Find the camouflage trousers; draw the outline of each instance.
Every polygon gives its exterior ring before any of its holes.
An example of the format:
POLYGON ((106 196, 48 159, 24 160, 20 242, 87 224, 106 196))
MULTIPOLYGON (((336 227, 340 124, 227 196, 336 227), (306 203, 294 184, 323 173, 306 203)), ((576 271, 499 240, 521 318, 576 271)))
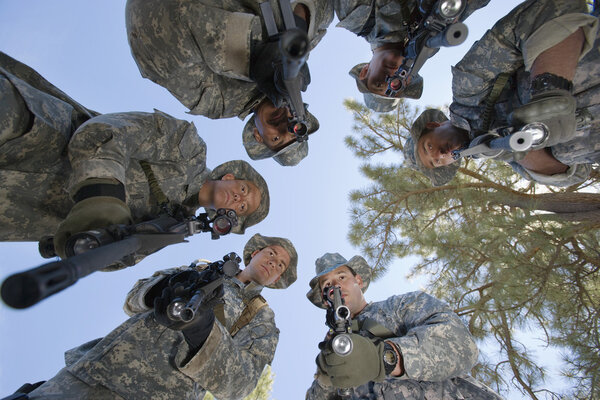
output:
POLYGON ((70 373, 65 367, 52 378, 33 391, 28 395, 30 400, 44 400, 48 399, 65 400, 79 400, 83 399, 106 400, 124 400, 124 398, 104 387, 100 386, 90 386, 70 373))

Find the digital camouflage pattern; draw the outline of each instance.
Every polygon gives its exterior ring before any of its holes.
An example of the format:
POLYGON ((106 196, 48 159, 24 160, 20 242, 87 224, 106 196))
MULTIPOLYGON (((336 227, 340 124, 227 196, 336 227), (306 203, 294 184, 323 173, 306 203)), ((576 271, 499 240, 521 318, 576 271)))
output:
MULTIPOLYGON (((359 36, 364 37, 373 51, 385 44, 407 43, 408 37, 408 29, 419 2, 415 0, 400 1, 392 0, 334 0, 334 9, 339 20, 338 26, 346 29, 359 36)), ((366 87, 358 78, 358 73, 365 63, 361 63, 352 68, 348 73, 355 79, 358 89, 363 95, 365 103, 370 109, 379 112, 389 112, 397 106, 398 101, 381 95, 370 93, 366 87)), ((417 80, 408 86, 402 97, 417 99, 420 98, 423 88, 423 80, 419 75, 417 80)), ((472 12, 487 5, 490 0, 470 0, 461 20, 466 19, 472 12)))
POLYGON ((84 107, 58 89, 29 67, 5 54, 0 51, 0 241, 37 241, 44 235, 53 234, 57 226, 67 215, 73 204, 63 186, 71 173, 70 166, 65 154, 71 136, 82 123, 99 114, 84 107))
POLYGON ((291 241, 285 238, 277 237, 269 237, 261 235, 257 233, 258 234, 253 235, 246 244, 243 251, 243 260, 246 267, 250 262, 253 251, 259 251, 269 246, 278 245, 284 248, 290 257, 290 262, 286 269, 277 282, 267 286, 268 287, 274 289, 285 289, 297 280, 297 271, 298 255, 296 250, 291 241))
MULTIPOLYGON (((277 152, 270 149, 263 143, 258 142, 255 138, 253 132, 256 127, 254 115, 247 120, 242 133, 243 143, 249 157, 253 160, 265 159, 271 157, 281 165, 286 166, 295 166, 308 155, 308 141, 291 143, 277 152)), ((316 117, 307 110, 307 105, 305 104, 306 115, 307 119, 307 131, 309 135, 313 133, 319 129, 319 122, 316 117)))
POLYGON ((147 177, 137 160, 144 160, 149 163, 160 187, 171 203, 181 205, 186 215, 193 215, 198 206, 186 206, 182 203, 195 204, 193 200, 207 179, 218 179, 230 172, 238 179, 251 180, 261 191, 260 207, 251 215, 239 218, 239 224, 232 232, 243 233, 245 228, 265 219, 269 209, 269 196, 267 184, 257 171, 244 161, 232 161, 220 165, 212 172, 206 166, 206 145, 192 123, 177 119, 157 110, 153 113, 133 112, 100 115, 81 106, 57 89, 28 67, 1 53, 0 62, 0 84, 7 89, 0 93, 0 111, 6 118, 0 138, 5 138, 0 145, 0 240, 36 241, 45 235, 52 235, 73 206, 71 198, 87 179, 99 178, 117 180, 125 186, 126 202, 135 223, 155 218, 163 211, 149 188, 147 177), (21 121, 32 115, 31 128, 25 133, 21 121))
MULTIPOLYGON (((360 63, 355 66, 349 71, 349 75, 355 80, 358 89, 363 95, 365 105, 372 110, 378 112, 389 112, 396 108, 400 101, 400 97, 393 98, 383 95, 376 94, 369 91, 365 83, 359 79, 360 70, 368 63, 360 63)), ((423 89, 423 79, 418 73, 417 75, 402 93, 401 97, 405 98, 416 99, 420 99, 423 89)))
POLYGON ((245 216, 238 216, 238 225, 232 229, 232 233, 244 234, 246 228, 256 224, 264 219, 268 214, 270 206, 270 198, 267 184, 263 177, 248 163, 242 160, 232 160, 219 165, 210 173, 210 179, 215 180, 221 179, 225 175, 229 173, 233 175, 237 179, 250 181, 255 184, 261 193, 261 200, 259 206, 252 214, 245 216))
MULTIPOLYGON (((464 399, 497 400, 502 398, 490 389, 468 375, 477 360, 478 350, 467 328, 456 314, 450 310, 446 304, 422 292, 414 292, 390 297, 383 301, 370 303, 354 318, 360 325, 365 319, 370 318, 391 331, 394 336, 385 339, 394 343, 402 353, 405 371, 402 377, 388 377, 382 382, 370 382, 355 388, 352 399, 395 400, 414 399, 437 400, 464 399)), ((318 377, 306 393, 306 400, 332 400, 336 398, 336 388, 326 386, 326 380, 318 377)))
POLYGON ((508 118, 513 109, 528 102, 530 97, 529 74, 526 70, 531 58, 542 50, 559 42, 579 27, 585 28, 586 42, 585 51, 590 50, 579 62, 574 79, 574 95, 577 101, 578 129, 575 137, 568 142, 551 148, 556 159, 572 167, 566 173, 547 176, 536 174, 523 168, 514 161, 510 165, 525 178, 549 185, 566 186, 586 180, 591 167, 585 163, 598 162, 598 148, 600 124, 598 117, 600 109, 600 54, 598 47, 597 18, 585 14, 587 7, 584 0, 573 1, 569 0, 530 0, 521 4, 500 20, 469 50, 465 56, 453 69, 453 102, 450 107, 450 118, 453 124, 470 132, 471 137, 481 134, 484 129, 481 116, 488 96, 497 77, 502 73, 510 73, 511 77, 495 105, 490 129, 508 125, 508 118), (555 21, 559 21, 563 29, 556 29, 555 21), (540 40, 540 31, 544 37, 540 40), (528 40, 533 36, 535 40, 528 40))
POLYGON ((309 283, 310 289, 306 295, 310 302, 321 308, 326 308, 323 304, 321 290, 319 286, 318 278, 332 271, 341 266, 345 265, 353 269, 356 274, 360 275, 363 281, 363 285, 362 292, 364 293, 367 289, 370 283, 371 277, 371 269, 366 260, 362 257, 357 255, 352 257, 349 261, 338 253, 326 253, 315 261, 315 268, 316 274, 309 283))
POLYGON ((78 399, 87 398, 110 399, 202 399, 208 389, 216 398, 229 399, 241 399, 253 390, 265 365, 272 361, 278 340, 279 330, 275 327, 274 312, 267 306, 262 307, 250 322, 233 337, 227 331, 237 320, 245 307, 244 302, 258 295, 262 287, 252 284, 245 286, 235 278, 226 278, 224 285, 224 326, 217 319, 205 344, 194 354, 189 354, 190 349, 181 332, 169 329, 156 322, 152 311, 142 302, 146 291, 167 275, 180 271, 182 267, 155 272, 152 277, 138 281, 127 297, 125 309, 132 317, 104 337, 84 344, 65 353, 66 369, 30 394, 35 399, 43 399, 52 394, 73 393, 74 397, 59 397, 78 399))
POLYGON ((429 178, 434 186, 442 186, 449 182, 455 175, 460 165, 460 160, 450 165, 434 168, 428 168, 422 163, 417 151, 417 144, 427 123, 432 122, 441 122, 449 120, 440 110, 434 109, 426 109, 415 121, 411 127, 410 132, 410 136, 406 141, 403 150, 404 158, 404 164, 409 168, 419 171, 429 178))
MULTIPOLYGON (((268 38, 259 7, 261 0, 220 0, 207 2, 186 0, 128 0, 126 7, 126 23, 129 42, 133 56, 143 77, 147 78, 169 90, 191 113, 215 119, 233 117, 246 118, 265 97, 249 76, 251 54, 258 45, 266 42, 268 38)), ((292 8, 297 4, 303 4, 308 7, 310 14, 308 35, 311 49, 318 45, 333 17, 333 7, 330 0, 302 0, 292 2, 292 8)), ((278 1, 270 0, 277 22, 281 22, 278 1)), ((295 156, 284 165, 292 165, 299 156, 295 156)), ((253 160, 259 154, 248 151, 253 160)), ((275 154, 261 154, 266 158, 275 154)), ((286 161, 283 157, 279 162, 286 161)))

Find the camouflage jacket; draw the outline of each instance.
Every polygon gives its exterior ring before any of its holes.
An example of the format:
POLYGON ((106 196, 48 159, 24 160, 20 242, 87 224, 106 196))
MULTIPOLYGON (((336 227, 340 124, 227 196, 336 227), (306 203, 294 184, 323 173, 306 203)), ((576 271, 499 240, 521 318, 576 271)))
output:
MULTIPOLYGON (((238 116, 244 119, 264 97, 249 77, 250 57, 255 44, 266 41, 267 36, 259 7, 260 0, 241 1, 236 0, 196 1, 184 0, 128 0, 126 8, 127 32, 132 54, 143 76, 166 88, 193 113, 215 119, 238 116)), ((320 41, 333 17, 333 8, 330 0, 292 0, 292 8, 297 4, 305 4, 310 11, 309 34, 312 49, 320 41)), ((271 0, 276 17, 279 9, 277 1, 271 0)))
MULTIPOLYGON (((139 162, 143 160, 149 164, 160 188, 170 201, 175 204, 182 204, 185 200, 198 193, 201 187, 208 178, 211 171, 206 166, 206 144, 199 136, 193 123, 174 118, 156 109, 154 113, 132 112, 101 115, 88 121, 79 128, 70 141, 68 151, 72 170, 67 189, 73 195, 87 178, 113 178, 124 184, 126 193, 126 202, 130 209, 134 221, 138 222, 156 217, 161 211, 157 200, 150 189, 147 178, 139 162)), ((196 210, 188 209, 186 213, 191 214, 196 210)))
POLYGON ((99 114, 82 106, 47 81, 34 70, 0 51, 0 240, 31 240, 35 241, 47 234, 54 234, 57 226, 66 216, 73 204, 63 186, 70 174, 70 164, 65 154, 71 136, 82 123, 99 114))
MULTIPOLYGON (((408 27, 418 2, 414 0, 334 0, 334 9, 340 22, 336 25, 365 38, 373 50, 386 43, 404 43, 408 38, 408 27)), ((491 0, 469 0, 466 10, 462 17, 462 21, 476 10, 485 6, 491 0)))
POLYGON ((228 330, 237 320, 244 308, 244 302, 259 294, 262 287, 253 284, 245 286, 235 278, 227 278, 224 284, 224 309, 225 327, 217 319, 205 344, 194 354, 190 354, 190 349, 181 332, 168 329, 155 321, 153 313, 142 301, 146 291, 168 274, 175 272, 180 269, 169 269, 155 273, 152 277, 138 281, 128 295, 124 309, 133 316, 105 337, 87 343, 67 352, 65 356, 68 371, 91 386, 100 385, 126 399, 134 400, 202 399, 207 390, 219 399, 241 399, 253 390, 266 364, 272 361, 278 341, 279 330, 275 326, 274 313, 268 306, 262 307, 250 322, 231 337, 228 330))
MULTIPOLYGON (((384 301, 368 304, 355 319, 361 322, 368 318, 372 319, 391 331, 394 336, 385 339, 394 343, 402 353, 405 371, 401 377, 388 377, 382 382, 370 382, 355 388, 352 399, 394 400, 413 399, 442 400, 472 398, 489 400, 501 398, 488 388, 467 375, 476 362, 478 354, 477 348, 470 334, 462 321, 447 305, 433 297, 422 292, 413 292, 391 297, 384 301)), ((306 394, 306 400, 334 400, 337 389, 322 384, 318 376, 306 394)))
MULTIPOLYGON (((526 65, 528 57, 526 47, 529 38, 547 22, 568 14, 575 15, 584 18, 593 18, 585 13, 587 9, 584 1, 574 1, 530 0, 518 6, 505 17, 500 20, 469 50, 465 56, 453 69, 453 102, 450 107, 451 120, 453 124, 469 131, 472 138, 484 132, 481 116, 486 105, 486 101, 498 76, 503 73, 509 74, 509 79, 494 106, 489 129, 508 126, 508 117, 513 109, 528 102, 530 98, 530 80, 526 65)), ((534 173, 525 169, 514 161, 510 161, 511 166, 525 178, 545 184, 567 186, 585 180, 591 171, 591 163, 600 161, 600 120, 596 117, 600 112, 600 54, 598 47, 597 32, 586 32, 586 40, 593 49, 580 59, 574 79, 574 95, 577 101, 578 129, 575 137, 568 142, 553 146, 551 150, 554 157, 570 167, 566 173, 549 176, 534 173)))

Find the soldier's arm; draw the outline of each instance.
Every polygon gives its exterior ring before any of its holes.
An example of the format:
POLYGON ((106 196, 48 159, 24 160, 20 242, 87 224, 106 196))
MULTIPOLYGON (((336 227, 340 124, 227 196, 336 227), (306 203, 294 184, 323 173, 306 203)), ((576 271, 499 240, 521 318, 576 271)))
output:
MULTIPOLYGON (((501 19, 476 42, 461 61, 452 69, 453 77, 453 101, 451 112, 459 117, 468 119, 472 130, 479 130, 480 116, 485 106, 485 102, 498 76, 503 73, 512 75, 522 67, 528 72, 536 60, 543 52, 558 44, 582 27, 585 34, 585 46, 576 56, 577 60, 590 49, 594 39, 593 25, 596 18, 587 15, 585 1, 555 2, 549 0, 531 1, 522 3, 501 19), (564 29, 557 29, 558 25, 564 29)), ((544 68, 548 69, 547 62, 544 68)))
POLYGON ((83 185, 85 180, 94 178, 111 179, 126 185, 126 173, 131 164, 135 163, 141 179, 145 179, 138 160, 145 160, 151 162, 167 162, 175 168, 179 168, 183 176, 187 171, 186 165, 199 157, 204 158, 206 149, 204 142, 198 137, 196 129, 193 124, 172 117, 159 111, 152 113, 135 112, 108 114, 95 117, 78 128, 68 146, 69 157, 73 170, 68 189, 72 196, 83 185))
POLYGON ((549 174, 539 173, 528 169, 514 161, 510 163, 511 167, 525 179, 536 182, 540 184, 561 187, 566 187, 583 182, 589 177, 592 169, 592 165, 588 163, 581 163, 572 165, 568 165, 566 171, 553 174, 549 174))
POLYGON ((396 316, 403 324, 402 329, 407 333, 400 337, 392 338, 385 340, 393 343, 401 353, 404 372, 402 378, 430 381, 439 381, 465 374, 470 371, 477 361, 478 351, 477 347, 467 328, 457 315, 443 302, 423 292, 414 292, 399 296, 395 296, 387 300, 387 306, 391 310, 395 310, 396 316))
POLYGON ((255 386, 266 364, 271 363, 274 355, 278 340, 279 332, 275 325, 273 311, 268 307, 262 307, 253 319, 232 338, 227 330, 219 321, 215 321, 212 331, 203 346, 198 351, 185 365, 179 366, 180 371, 189 376, 213 394, 217 398, 226 398, 235 399, 242 398, 250 393, 255 386))

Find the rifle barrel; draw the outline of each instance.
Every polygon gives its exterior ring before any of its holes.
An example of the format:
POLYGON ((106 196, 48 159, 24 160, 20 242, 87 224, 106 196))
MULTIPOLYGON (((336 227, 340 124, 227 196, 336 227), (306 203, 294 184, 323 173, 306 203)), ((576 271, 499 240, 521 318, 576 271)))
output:
POLYGON ((52 295, 74 284, 77 280, 116 262, 128 255, 135 253, 142 246, 142 240, 135 236, 131 236, 126 239, 108 244, 60 261, 54 261, 26 271, 12 275, 5 279, 0 290, 2 299, 8 306, 19 309, 27 308, 52 295))

